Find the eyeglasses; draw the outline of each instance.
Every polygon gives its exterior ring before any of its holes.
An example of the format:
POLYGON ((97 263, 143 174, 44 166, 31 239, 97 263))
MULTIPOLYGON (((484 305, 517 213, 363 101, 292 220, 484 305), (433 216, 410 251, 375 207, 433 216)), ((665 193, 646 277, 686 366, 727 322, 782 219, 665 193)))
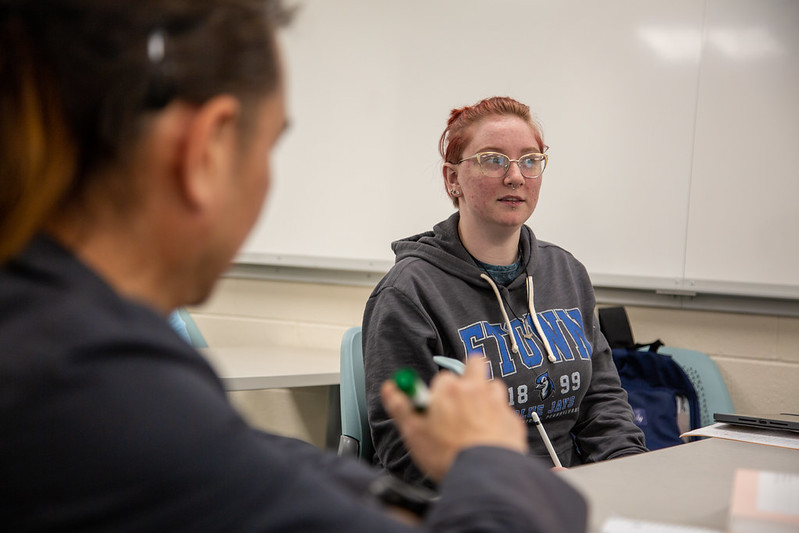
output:
POLYGON ((507 156, 501 153, 495 152, 480 152, 469 157, 460 160, 458 164, 471 159, 476 159, 483 175, 490 178, 503 178, 507 173, 511 163, 517 163, 521 174, 524 178, 531 179, 540 177, 546 167, 549 155, 541 153, 529 153, 521 156, 517 159, 511 159, 507 156))

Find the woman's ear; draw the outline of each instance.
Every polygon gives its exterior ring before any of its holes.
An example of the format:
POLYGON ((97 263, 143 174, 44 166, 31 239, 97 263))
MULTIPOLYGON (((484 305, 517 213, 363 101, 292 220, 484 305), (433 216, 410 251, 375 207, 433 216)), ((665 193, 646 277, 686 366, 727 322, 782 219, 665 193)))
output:
POLYGON ((180 187, 186 201, 193 208, 201 208, 214 199, 222 187, 228 186, 227 181, 234 170, 238 148, 238 122, 241 109, 238 99, 229 95, 219 95, 198 106, 186 126, 184 150, 181 163, 180 187))
POLYGON ((459 186, 458 180, 457 167, 449 162, 443 164, 442 170, 443 176, 448 189, 459 186))

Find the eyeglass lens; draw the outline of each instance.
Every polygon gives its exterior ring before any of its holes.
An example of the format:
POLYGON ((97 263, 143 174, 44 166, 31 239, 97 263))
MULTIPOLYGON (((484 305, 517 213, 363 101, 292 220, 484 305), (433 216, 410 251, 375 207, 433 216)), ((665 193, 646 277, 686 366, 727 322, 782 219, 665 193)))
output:
MULTIPOLYGON (((503 177, 507 173, 511 161, 509 157, 498 153, 485 153, 480 155, 478 161, 484 175, 495 178, 503 177)), ((529 154, 520 157, 517 163, 522 175, 527 178, 535 178, 541 175, 545 166, 545 159, 543 155, 539 154, 529 154)))

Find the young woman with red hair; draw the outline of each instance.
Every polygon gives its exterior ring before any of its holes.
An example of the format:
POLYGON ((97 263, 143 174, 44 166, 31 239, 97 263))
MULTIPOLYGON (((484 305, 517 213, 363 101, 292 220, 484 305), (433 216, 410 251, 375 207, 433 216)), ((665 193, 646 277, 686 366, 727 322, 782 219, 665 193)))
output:
POLYGON ((392 243, 397 262, 375 289, 367 303, 363 322, 364 358, 371 429, 378 464, 409 481, 431 484, 411 459, 379 401, 378 386, 398 367, 413 367, 426 382, 440 371, 436 356, 459 360, 480 359, 489 375, 504 385, 509 405, 527 422, 530 452, 553 464, 538 429, 538 419, 542 420, 560 462, 567 467, 646 451, 643 434, 633 421, 633 415, 596 317, 594 292, 585 268, 566 250, 538 239, 526 223, 537 205, 548 157, 540 127, 533 120, 528 106, 510 98, 496 96, 453 111, 440 141, 445 188, 457 211, 430 231, 392 243))

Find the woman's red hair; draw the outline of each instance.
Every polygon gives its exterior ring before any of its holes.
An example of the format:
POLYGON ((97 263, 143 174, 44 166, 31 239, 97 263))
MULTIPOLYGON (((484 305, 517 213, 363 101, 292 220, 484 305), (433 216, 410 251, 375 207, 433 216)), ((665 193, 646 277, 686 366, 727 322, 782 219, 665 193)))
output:
POLYGON ((532 118, 529 106, 508 97, 490 97, 482 100, 473 105, 452 109, 446 128, 442 134, 439 143, 439 151, 445 162, 457 164, 463 155, 463 149, 471 140, 470 127, 481 120, 491 116, 513 115, 518 117, 531 125, 537 141, 543 151, 544 145, 541 129, 532 118))

